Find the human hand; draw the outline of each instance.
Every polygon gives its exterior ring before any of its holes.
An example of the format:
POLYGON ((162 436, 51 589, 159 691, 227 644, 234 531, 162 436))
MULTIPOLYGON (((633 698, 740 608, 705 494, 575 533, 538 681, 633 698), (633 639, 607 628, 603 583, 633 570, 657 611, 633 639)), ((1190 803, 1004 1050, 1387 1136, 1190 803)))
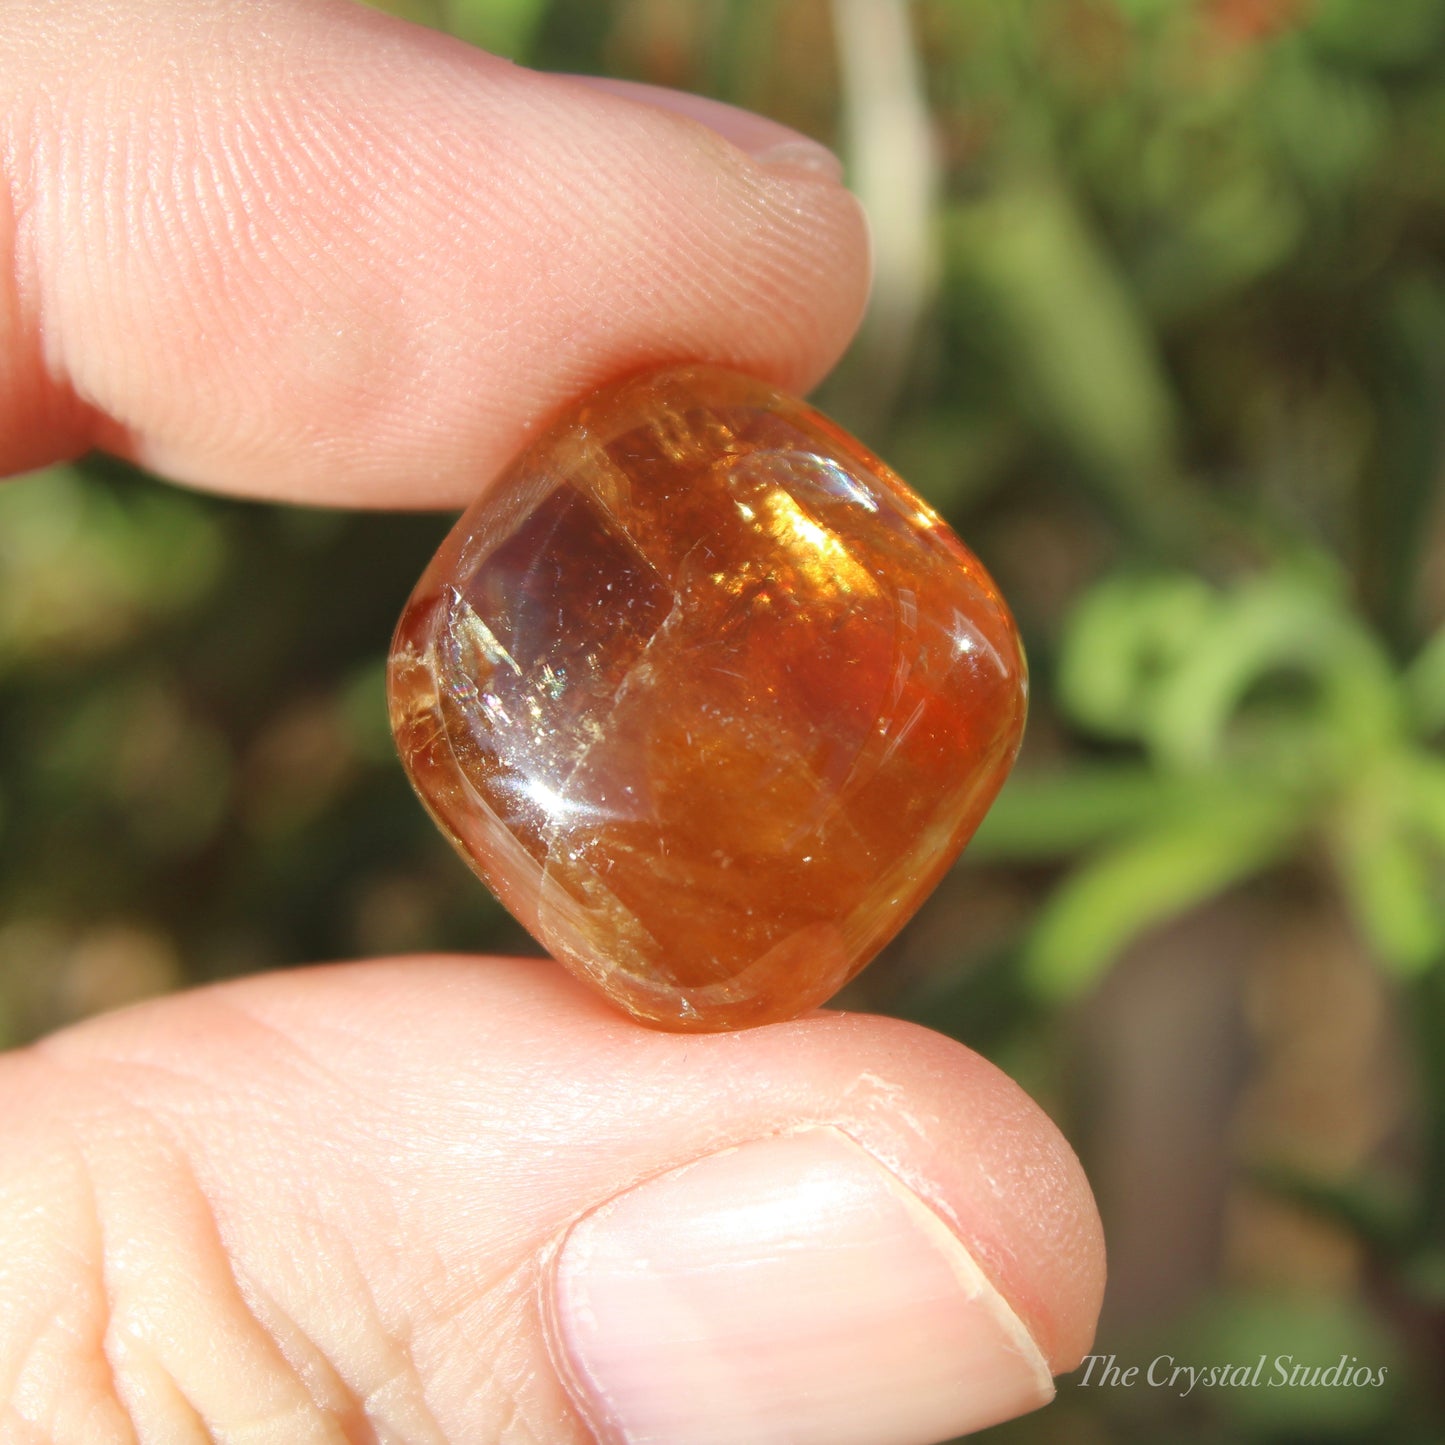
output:
MULTIPOLYGON (((305 970, 197 992, 96 1020, 0 1061, 0 1441, 547 1441, 926 1443, 1035 1407, 1089 1346, 1104 1270, 1097 1218, 1075 1159, 1041 1112, 993 1068, 950 1041, 893 1020, 829 1013, 741 1034, 684 1037, 640 1030, 541 962, 431 958, 305 970)), ((550 413, 608 378, 668 358, 719 360, 802 391, 832 363, 856 323, 866 285, 866 244, 856 207, 801 139, 767 122, 694 101, 536 75, 342 2, 15 0, 0 44, 0 474, 103 446, 188 483, 252 496, 376 507, 463 504, 550 413)))

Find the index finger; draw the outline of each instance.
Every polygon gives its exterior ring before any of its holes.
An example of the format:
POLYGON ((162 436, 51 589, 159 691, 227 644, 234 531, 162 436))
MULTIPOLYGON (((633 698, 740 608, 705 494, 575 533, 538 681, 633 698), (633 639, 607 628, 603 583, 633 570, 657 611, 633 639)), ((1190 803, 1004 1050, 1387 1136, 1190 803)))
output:
POLYGON ((357 506, 430 507, 467 502, 552 412, 605 380, 653 362, 693 358, 729 364, 801 391, 831 366, 856 325, 867 287, 867 244, 859 208, 792 132, 727 109, 648 104, 618 90, 528 71, 342 0, 192 0, 186 4, 21 0, 0 37, 0 473, 20 471, 100 445, 186 483, 257 497, 357 506))

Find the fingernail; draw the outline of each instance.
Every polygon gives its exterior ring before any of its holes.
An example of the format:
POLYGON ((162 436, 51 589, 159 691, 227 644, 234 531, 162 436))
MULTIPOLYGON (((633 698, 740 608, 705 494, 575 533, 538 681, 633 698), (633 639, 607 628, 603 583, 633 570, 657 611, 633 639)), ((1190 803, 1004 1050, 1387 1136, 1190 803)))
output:
POLYGON ((840 184, 844 168, 836 155, 816 140, 768 118, 703 96, 637 82, 616 80, 606 77, 574 76, 578 80, 599 89, 684 116, 701 123, 763 165, 775 170, 794 170, 840 184))
POLYGON ((833 1129, 814 1128, 740 1146, 643 1183, 579 1220, 561 1246, 554 1269, 553 1323, 563 1372, 600 1439, 618 1445, 928 1445, 1026 1412, 1048 1401, 1054 1392, 1046 1362, 1022 1323, 939 1215, 851 1140, 833 1129))

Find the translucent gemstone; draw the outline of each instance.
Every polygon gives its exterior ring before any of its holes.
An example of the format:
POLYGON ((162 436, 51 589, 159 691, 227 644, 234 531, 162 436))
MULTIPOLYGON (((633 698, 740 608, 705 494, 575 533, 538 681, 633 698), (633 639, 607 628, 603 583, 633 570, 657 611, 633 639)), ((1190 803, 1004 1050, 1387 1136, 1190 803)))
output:
POLYGON ((1015 626, 990 577, 935 513, 860 444, 815 411, 753 378, 689 365, 640 376, 592 396, 537 440, 459 521, 422 578, 398 626, 390 662, 391 717, 403 760, 423 802, 462 856, 553 956, 640 1021, 677 1030, 719 1030, 788 1019, 828 999, 896 933, 954 860, 1000 788, 1021 739, 1027 678, 1015 626))

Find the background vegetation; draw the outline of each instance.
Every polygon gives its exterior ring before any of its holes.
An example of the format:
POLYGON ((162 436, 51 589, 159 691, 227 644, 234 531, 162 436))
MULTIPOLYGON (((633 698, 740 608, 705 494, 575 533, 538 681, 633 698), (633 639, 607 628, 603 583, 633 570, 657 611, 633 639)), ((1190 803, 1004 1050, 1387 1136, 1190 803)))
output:
MULTIPOLYGON (((544 67, 612 73, 695 89, 773 114, 838 146, 875 222, 877 300, 858 345, 819 399, 940 505, 994 571, 1017 610, 1033 662, 1036 701, 1021 767, 962 866, 845 1002, 910 1015, 974 1044, 1022 1079, 1072 1135, 1100 1192, 1113 1272, 1100 1348, 1142 1365, 1166 1352, 1193 1363, 1357 1360, 1390 1371, 1381 1388, 1125 1390, 1066 1383, 1056 1408, 995 1433, 1012 1441, 1442 1441, 1445 1433, 1445 577, 1445 5, 1436 0, 639 0, 395 0, 387 7, 544 67)), ((11 1043, 97 1009, 181 984, 320 958, 431 948, 526 950, 532 946, 459 867, 410 796, 386 736, 381 669, 390 626, 447 522, 270 509, 178 493, 99 461, 0 488, 0 1040, 11 1043)))

